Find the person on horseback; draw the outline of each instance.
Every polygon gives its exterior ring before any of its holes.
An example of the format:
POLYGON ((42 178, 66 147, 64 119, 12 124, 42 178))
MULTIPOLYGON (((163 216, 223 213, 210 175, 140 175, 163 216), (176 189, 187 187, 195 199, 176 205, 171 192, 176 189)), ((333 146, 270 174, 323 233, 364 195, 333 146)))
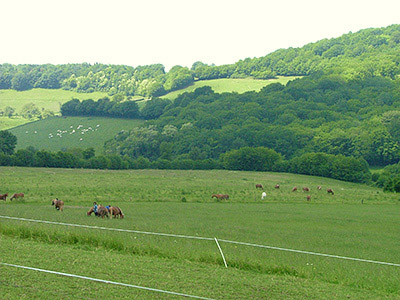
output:
POLYGON ((98 210, 98 206, 96 202, 93 202, 93 206, 95 215, 97 216, 98 215, 97 208, 98 210))

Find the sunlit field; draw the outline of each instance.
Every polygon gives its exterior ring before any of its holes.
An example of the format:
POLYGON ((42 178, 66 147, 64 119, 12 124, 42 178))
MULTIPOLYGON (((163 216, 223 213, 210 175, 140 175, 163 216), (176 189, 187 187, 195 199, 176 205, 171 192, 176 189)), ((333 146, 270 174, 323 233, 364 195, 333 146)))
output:
MULTIPOLYGON (((137 232, 121 232, 0 218, 0 261, 182 292, 217 299, 281 298, 351 299, 400 299, 399 277, 400 271, 398 266, 370 263, 287 251, 298 250, 399 264, 400 230, 400 207, 397 195, 384 193, 378 188, 323 178, 280 173, 217 171, 194 171, 134 170, 116 171, 1 167, 2 178, 0 193, 25 192, 25 198, 0 203, 0 215, 55 222, 132 230, 137 232), (103 219, 86 215, 93 202, 120 206, 125 215, 124 219, 103 219), (65 201, 64 212, 56 211, 50 201, 56 197, 65 201), (161 233, 210 238, 205 240, 173 236, 148 235, 143 232, 161 233), (229 200, 218 201, 210 196, 215 193, 228 193, 229 200), (228 242, 235 241, 282 248, 281 250, 239 244, 228 242), (226 270, 214 238, 219 240, 228 266, 226 270), (261 190, 255 188, 256 183, 263 184, 268 197, 261 200, 261 190), (335 195, 327 195, 326 188, 333 188, 335 195), (300 191, 303 186, 310 187, 310 192, 300 191), (300 188, 296 193, 291 191, 293 186, 300 188), (64 253, 55 259, 52 253, 64 253), (307 201, 306 195, 311 195, 311 201, 307 201), (280 189, 273 188, 279 182, 280 189), (319 184, 323 190, 316 190, 319 184)), ((63 295, 85 296, 96 298, 91 286, 113 299, 132 297, 158 299, 163 296, 144 291, 89 282, 0 266, 1 274, 8 274, 2 280, 8 299, 12 299, 24 293, 36 297, 53 297, 59 288, 63 295), (45 291, 35 287, 52 280, 60 284, 45 291)))
POLYGON ((144 123, 142 120, 118 119, 95 117, 54 117, 30 123, 12 129, 9 131, 17 137, 17 149, 23 149, 29 146, 32 146, 40 150, 57 151, 74 148, 78 148, 85 149, 91 147, 95 149, 97 154, 103 153, 103 148, 104 142, 113 138, 116 134, 122 130, 129 130, 144 123))

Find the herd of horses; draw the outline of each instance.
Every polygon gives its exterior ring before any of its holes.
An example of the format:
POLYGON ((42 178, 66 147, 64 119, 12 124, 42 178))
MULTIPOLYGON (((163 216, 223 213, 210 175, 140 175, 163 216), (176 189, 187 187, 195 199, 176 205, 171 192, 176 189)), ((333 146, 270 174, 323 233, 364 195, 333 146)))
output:
POLYGON ((98 205, 97 211, 95 214, 95 211, 94 206, 90 208, 88 212, 87 213, 88 216, 91 216, 93 212, 95 215, 102 218, 106 217, 109 218, 110 216, 114 218, 119 218, 123 219, 124 217, 124 215, 121 209, 117 206, 111 206, 105 207, 101 205, 98 205))
MULTIPOLYGON (((10 198, 11 202, 13 199, 24 198, 24 193, 14 193, 10 198)), ((0 200, 2 200, 6 201, 7 197, 8 197, 8 193, 4 193, 6 194, 0 194, 0 200)))
MULTIPOLYGON (((211 198, 215 198, 218 200, 230 199, 228 194, 212 194, 211 198)), ((257 184, 255 185, 256 189, 260 189, 264 190, 264 186, 261 184, 257 184)), ((310 192, 310 188, 308 187, 302 187, 303 192, 310 192)), ((328 188, 327 191, 328 194, 334 195, 334 191, 330 188, 328 188)), ((295 192, 299 189, 295 186, 292 188, 292 192, 295 192)), ((280 185, 278 184, 277 184, 273 187, 276 189, 280 189, 280 185)), ((309 195, 307 195, 307 201, 309 201, 311 200, 311 196, 309 195)), ((317 190, 319 191, 323 188, 320 186, 321 185, 317 186, 317 190)), ((262 199, 264 199, 266 195, 264 191, 262 194, 262 199)))
MULTIPOLYGON (((124 218, 124 215, 122 211, 119 207, 115 206, 109 206, 105 207, 101 205, 98 205, 96 213, 93 205, 86 214, 90 217, 92 213, 95 213, 95 215, 102 218, 107 217, 107 218, 111 217, 118 218, 124 218)), ((59 211, 63 211, 64 207, 64 203, 63 201, 56 198, 51 201, 51 205, 56 207, 54 208, 59 211)))

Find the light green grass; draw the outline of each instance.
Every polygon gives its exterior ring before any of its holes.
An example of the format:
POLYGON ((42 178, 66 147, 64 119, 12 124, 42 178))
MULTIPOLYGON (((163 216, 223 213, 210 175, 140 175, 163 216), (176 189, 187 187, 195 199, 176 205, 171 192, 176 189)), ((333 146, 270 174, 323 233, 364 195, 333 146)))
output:
POLYGON ((5 130, 22 125, 27 123, 30 120, 20 117, 10 117, 12 118, 0 116, 0 130, 5 130))
POLYGON ((43 120, 29 123, 9 130, 17 137, 17 149, 20 149, 32 146, 39 150, 43 149, 53 151, 58 151, 66 149, 75 148, 85 149, 91 147, 95 149, 97 154, 103 153, 103 148, 104 142, 114 137, 120 130, 129 130, 145 122, 141 120, 118 119, 95 117, 51 117, 43 120), (79 125, 83 126, 78 129, 79 125))
MULTIPOLYGON (((101 248, 85 248, 78 245, 56 245, 12 238, 0 235, 0 250, 2 254, 2 261, 10 263, 108 280, 159 289, 218 299, 356 299, 396 299, 393 295, 351 287, 287 276, 268 275, 228 268, 172 259, 166 259, 154 257, 124 254, 110 251, 105 251, 101 248)), ((2 299, 163 299, 183 299, 179 297, 166 294, 66 277, 29 270, 24 270, 0 265, 2 299)))
POLYGON ((8 106, 13 107, 17 112, 25 105, 29 103, 34 103, 38 107, 47 109, 56 112, 60 112, 60 106, 64 103, 71 100, 72 98, 76 98, 80 100, 84 100, 89 99, 97 100, 108 95, 108 94, 103 92, 85 93, 79 93, 71 91, 60 89, 45 89, 39 88, 25 91, 7 90, 0 90, 0 108, 3 109, 8 106))
MULTIPOLYGON (((59 89, 44 89, 38 88, 25 91, 7 90, 0 90, 0 109, 4 110, 8 105, 15 109, 16 113, 19 113, 23 106, 30 103, 34 103, 39 109, 44 109, 49 110, 57 114, 60 112, 60 108, 62 104, 74 98, 81 100, 92 99, 95 101, 108 95, 109 94, 103 92, 85 93, 80 93, 59 89)), ((31 122, 31 120, 17 117, 7 118, 9 117, 0 117, 0 130, 8 129, 23 124, 31 122)))
MULTIPOLYGON (((126 170, 122 171, 0 167, 2 182, 1 193, 25 192, 24 200, 0 202, 0 210, 2 215, 108 227, 209 237, 344 256, 396 263, 400 263, 399 249, 400 245, 400 207, 397 194, 382 193, 379 189, 363 185, 316 177, 279 173, 211 171, 126 170), (107 205, 119 205, 125 214, 126 218, 112 220, 87 217, 86 212, 94 201, 107 205), (63 200, 66 204, 64 212, 58 212, 50 204, 50 200, 56 197, 63 200), (306 192, 290 192, 294 185, 310 187, 311 202, 306 202, 306 192), (229 201, 217 202, 211 198, 211 193, 229 193, 229 201), (255 189, 255 183, 263 183, 268 196, 266 200, 261 200, 261 191, 255 189), (324 191, 328 187, 335 189, 335 196, 329 195, 324 191), (280 183, 280 190, 274 189, 275 183, 280 183), (317 191, 317 185, 322 185, 324 190, 317 191)), ((283 290, 288 286, 289 291, 303 281, 315 286, 333 284, 333 288, 315 294, 314 298, 327 299, 331 297, 341 299, 343 295, 335 296, 334 291, 357 289, 364 295, 353 298, 379 298, 385 295, 392 299, 400 298, 400 289, 398 283, 400 268, 258 248, 221 243, 229 268, 245 273, 243 283, 255 276, 278 276, 281 280, 288 279, 291 284, 280 282, 276 288, 283 290)), ((153 258, 157 266, 159 259, 169 262, 173 260, 217 268, 222 267, 222 261, 214 242, 94 230, 0 219, 0 233, 6 236, 34 240, 44 245, 67 245, 77 249, 130 255, 153 258)), ((112 279, 124 277, 122 271, 116 273, 112 279)), ((47 261, 44 257, 39 266, 43 267, 47 261)), ((211 275, 210 280, 215 283, 216 278, 211 275)), ((246 289, 247 296, 251 296, 251 291, 246 289)), ((54 269, 61 267, 54 262, 54 269)))
POLYGON ((160 98, 165 98, 173 100, 180 94, 187 92, 191 92, 200 87, 206 86, 210 86, 216 93, 231 92, 243 93, 249 91, 260 91, 263 87, 273 83, 280 83, 285 85, 289 81, 295 79, 299 77, 293 76, 280 76, 276 79, 264 80, 259 80, 250 78, 242 79, 225 79, 203 80, 194 82, 194 84, 184 89, 174 91, 163 96, 160 98))

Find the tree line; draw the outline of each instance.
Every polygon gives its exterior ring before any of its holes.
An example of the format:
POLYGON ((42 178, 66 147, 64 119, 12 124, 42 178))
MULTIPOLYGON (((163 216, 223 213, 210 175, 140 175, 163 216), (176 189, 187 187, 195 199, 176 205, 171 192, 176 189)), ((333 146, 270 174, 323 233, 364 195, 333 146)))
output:
POLYGON ((345 34, 338 38, 326 39, 297 48, 280 49, 263 57, 255 58, 247 58, 232 64, 217 66, 197 61, 189 68, 176 65, 167 72, 162 64, 157 64, 135 67, 120 65, 91 64, 37 65, 18 65, 4 64, 0 65, 0 89, 14 89, 19 91, 34 88, 56 89, 60 88, 80 92, 102 91, 114 95, 120 93, 128 96, 139 95, 147 97, 156 97, 189 86, 196 80, 207 80, 221 78, 243 78, 250 77, 260 79, 267 79, 274 78, 279 75, 286 76, 306 76, 323 71, 332 74, 339 74, 347 79, 357 79, 378 76, 394 79, 400 72, 400 25, 392 25, 385 28, 373 28, 362 30, 358 32, 345 34))
POLYGON ((121 169, 197 169, 201 170, 220 169, 254 171, 272 171, 289 172, 327 177, 355 182, 370 182, 371 176, 366 160, 338 155, 338 156, 321 153, 307 154, 290 160, 286 160, 274 150, 263 147, 252 148, 246 147, 226 152, 217 159, 204 159, 182 158, 169 159, 160 157, 152 161, 146 157, 140 156, 134 159, 128 155, 122 156, 114 154, 96 155, 93 148, 82 149, 74 148, 63 151, 54 152, 43 150, 38 150, 32 147, 15 151, 16 137, 8 131, 0 131, 0 166, 48 167, 59 168, 121 169))

